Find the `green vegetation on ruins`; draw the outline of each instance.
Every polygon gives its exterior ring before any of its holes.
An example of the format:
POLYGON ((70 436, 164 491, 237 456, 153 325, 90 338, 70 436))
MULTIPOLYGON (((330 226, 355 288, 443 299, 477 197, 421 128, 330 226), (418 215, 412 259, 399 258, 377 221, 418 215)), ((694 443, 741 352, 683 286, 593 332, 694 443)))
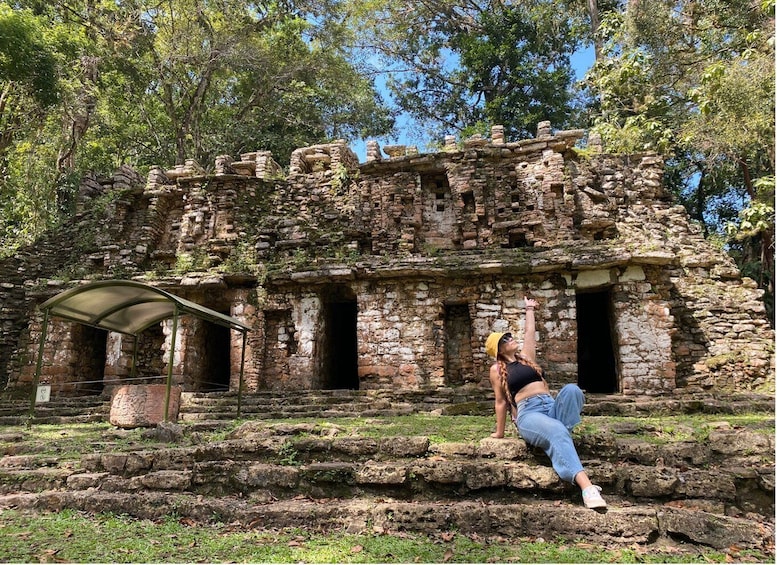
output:
MULTIPOLYGON (((244 0, 224 0, 217 5, 199 0, 117 2, 110 0, 0 0, 0 223, 0 259, 73 218, 84 175, 109 175, 125 164, 144 175, 154 166, 173 167, 193 158, 211 173, 215 157, 266 149, 284 167, 295 149, 341 139, 352 145, 373 138, 384 144, 409 142, 433 152, 445 134, 464 140, 500 124, 511 142, 533 136, 539 122, 548 120, 556 129, 582 129, 597 135, 607 153, 658 152, 666 166, 664 184, 709 239, 723 243, 744 275, 756 280, 773 317, 775 144, 774 115, 774 0, 711 2, 684 0, 637 2, 541 0, 530 2, 431 0, 426 2, 355 0, 255 4, 244 0)), ((338 170, 330 188, 340 210, 350 210, 347 187, 356 179, 338 170)), ((586 159, 586 146, 577 152, 586 159)))
POLYGON ((482 563, 490 562, 545 563, 742 563, 767 561, 767 557, 759 552, 734 548, 723 551, 674 544, 651 547, 611 548, 582 540, 508 539, 447 531, 428 536, 401 532, 376 532, 360 535, 337 532, 324 533, 299 530, 246 530, 243 526, 230 524, 197 525, 186 519, 170 516, 157 521, 137 520, 121 515, 106 514, 88 515, 70 510, 57 513, 31 514, 8 510, 0 512, 0 562, 93 562, 136 563, 258 562, 269 563, 482 563))
MULTIPOLYGON (((404 416, 338 418, 329 422, 311 419, 278 419, 266 424, 267 429, 306 424, 304 434, 370 437, 425 436, 434 444, 453 442, 478 442, 493 432, 493 416, 441 416, 425 414, 402 415, 404 416)), ((83 454, 98 451, 122 451, 147 449, 158 445, 157 441, 143 429, 124 430, 116 428, 107 423, 83 424, 35 424, 29 430, 23 426, 6 426, 0 436, 0 454, 12 454, 22 450, 42 456, 56 455, 60 460, 77 459, 83 454)), ((615 416, 586 416, 574 432, 577 437, 607 433, 639 439, 656 444, 687 441, 703 442, 712 430, 724 423, 733 428, 745 428, 753 432, 771 436, 775 434, 774 415, 765 413, 731 415, 707 414, 689 415, 659 415, 634 418, 615 416)), ((214 430, 190 430, 190 424, 181 423, 184 433, 181 445, 200 444, 225 440, 231 433, 249 420, 233 420, 214 430)))

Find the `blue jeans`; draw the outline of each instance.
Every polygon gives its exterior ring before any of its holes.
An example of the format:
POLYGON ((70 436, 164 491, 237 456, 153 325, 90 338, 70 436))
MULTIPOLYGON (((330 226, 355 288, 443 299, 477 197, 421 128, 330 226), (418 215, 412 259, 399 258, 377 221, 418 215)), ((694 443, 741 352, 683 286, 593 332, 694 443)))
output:
POLYGON ((558 393, 555 399, 547 394, 533 396, 519 402, 517 406, 516 426, 521 436, 527 443, 541 448, 550 457, 553 468, 562 480, 574 483, 574 478, 583 468, 572 439, 570 432, 581 420, 581 414, 584 402, 584 394, 576 384, 567 384, 558 393))

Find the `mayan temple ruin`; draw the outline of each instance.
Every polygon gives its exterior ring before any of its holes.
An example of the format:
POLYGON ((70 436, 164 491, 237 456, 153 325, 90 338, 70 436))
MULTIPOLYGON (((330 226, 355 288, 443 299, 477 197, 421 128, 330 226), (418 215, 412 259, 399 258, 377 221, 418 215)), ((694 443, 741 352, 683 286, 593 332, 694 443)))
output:
POLYGON ((131 374, 150 383, 167 373, 170 358, 174 381, 186 391, 235 391, 243 352, 245 392, 319 389, 414 390, 469 386, 489 389, 484 339, 492 331, 521 332, 524 297, 537 298, 538 361, 545 367, 551 389, 573 381, 590 393, 661 396, 710 391, 772 391, 774 386, 774 336, 756 282, 742 277, 732 259, 709 243, 663 186, 663 162, 657 154, 607 155, 592 137, 579 149, 585 131, 552 131, 549 123, 540 123, 535 139, 509 141, 497 126, 489 138, 447 139, 440 151, 421 155, 413 147, 368 145, 365 163, 343 141, 294 150, 286 173, 267 151, 220 157, 207 166, 191 161, 174 168, 154 167, 145 179, 126 166, 109 178, 83 179, 77 214, 62 227, 0 262, 0 373, 8 390, 23 389, 33 382, 42 324, 41 304, 57 294, 90 281, 112 279, 142 281, 249 325, 244 351, 238 333, 195 317, 182 317, 174 355, 170 355, 170 321, 146 330, 136 346, 127 336, 56 318, 50 319, 39 380, 59 396, 110 391, 99 382, 120 382, 131 374))

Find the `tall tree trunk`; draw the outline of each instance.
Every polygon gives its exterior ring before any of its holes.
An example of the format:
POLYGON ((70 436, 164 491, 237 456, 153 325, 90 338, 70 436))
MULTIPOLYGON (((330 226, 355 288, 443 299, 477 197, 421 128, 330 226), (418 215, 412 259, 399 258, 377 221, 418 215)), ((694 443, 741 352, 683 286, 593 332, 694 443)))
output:
POLYGON ((64 119, 68 121, 62 125, 66 133, 67 144, 59 150, 56 165, 59 175, 65 175, 75 169, 75 158, 79 142, 84 136, 88 130, 97 101, 93 88, 97 81, 99 73, 98 68, 99 59, 95 57, 83 56, 81 60, 81 89, 72 108, 72 114, 64 119))
POLYGON ((600 17, 597 0, 586 0, 587 10, 589 14, 593 41, 595 53, 595 62, 600 60, 603 47, 603 42, 601 37, 599 37, 598 32, 600 25, 600 17))
MULTIPOLYGON (((760 259, 759 278, 758 283, 760 288, 765 288, 768 292, 773 293, 773 279, 775 259, 773 245, 774 247, 774 240, 772 231, 768 230, 762 230, 753 238, 760 249, 758 249, 758 255, 760 259)), ((744 186, 752 202, 757 200, 757 194, 752 182, 752 177, 748 166, 745 160, 741 158, 736 158, 743 175, 744 186)))

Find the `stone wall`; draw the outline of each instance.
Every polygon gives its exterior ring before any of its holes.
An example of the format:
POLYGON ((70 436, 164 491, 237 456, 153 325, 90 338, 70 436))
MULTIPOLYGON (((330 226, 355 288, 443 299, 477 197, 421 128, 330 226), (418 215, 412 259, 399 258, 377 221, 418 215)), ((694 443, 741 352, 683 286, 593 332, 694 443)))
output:
MULTIPOLYGON (((551 132, 549 124, 541 124, 535 139, 507 143, 498 127, 490 139, 450 140, 440 153, 420 154, 412 148, 369 145, 367 162, 361 164, 343 141, 296 150, 286 177, 266 151, 217 158, 212 175, 193 160, 171 170, 154 167, 144 182, 123 168, 112 181, 89 179, 77 216, 61 230, 0 264, 2 307, 0 311, 2 366, 14 388, 32 380, 42 317, 34 306, 82 279, 134 277, 244 321, 255 329, 247 335, 243 385, 248 391, 330 388, 414 388, 487 384, 488 366, 482 342, 491 330, 522 332, 524 297, 537 298, 538 357, 553 388, 575 380, 594 392, 661 395, 685 391, 774 388, 774 340, 756 284, 741 277, 732 260, 706 242, 682 208, 673 204, 662 183, 663 164, 656 155, 601 155, 593 138, 584 154, 575 149, 584 131, 551 132), (64 254, 53 242, 74 241, 64 254)), ((237 389, 243 340, 235 331, 230 336, 202 320, 182 320, 174 356, 173 377, 186 390, 237 389)), ((128 338, 86 333, 58 320, 46 345, 42 380, 76 393, 83 374, 100 372, 76 360, 103 358, 105 378, 121 382, 130 376, 132 347, 128 338)), ((140 339, 137 375, 150 381, 168 371, 170 323, 140 339)))

